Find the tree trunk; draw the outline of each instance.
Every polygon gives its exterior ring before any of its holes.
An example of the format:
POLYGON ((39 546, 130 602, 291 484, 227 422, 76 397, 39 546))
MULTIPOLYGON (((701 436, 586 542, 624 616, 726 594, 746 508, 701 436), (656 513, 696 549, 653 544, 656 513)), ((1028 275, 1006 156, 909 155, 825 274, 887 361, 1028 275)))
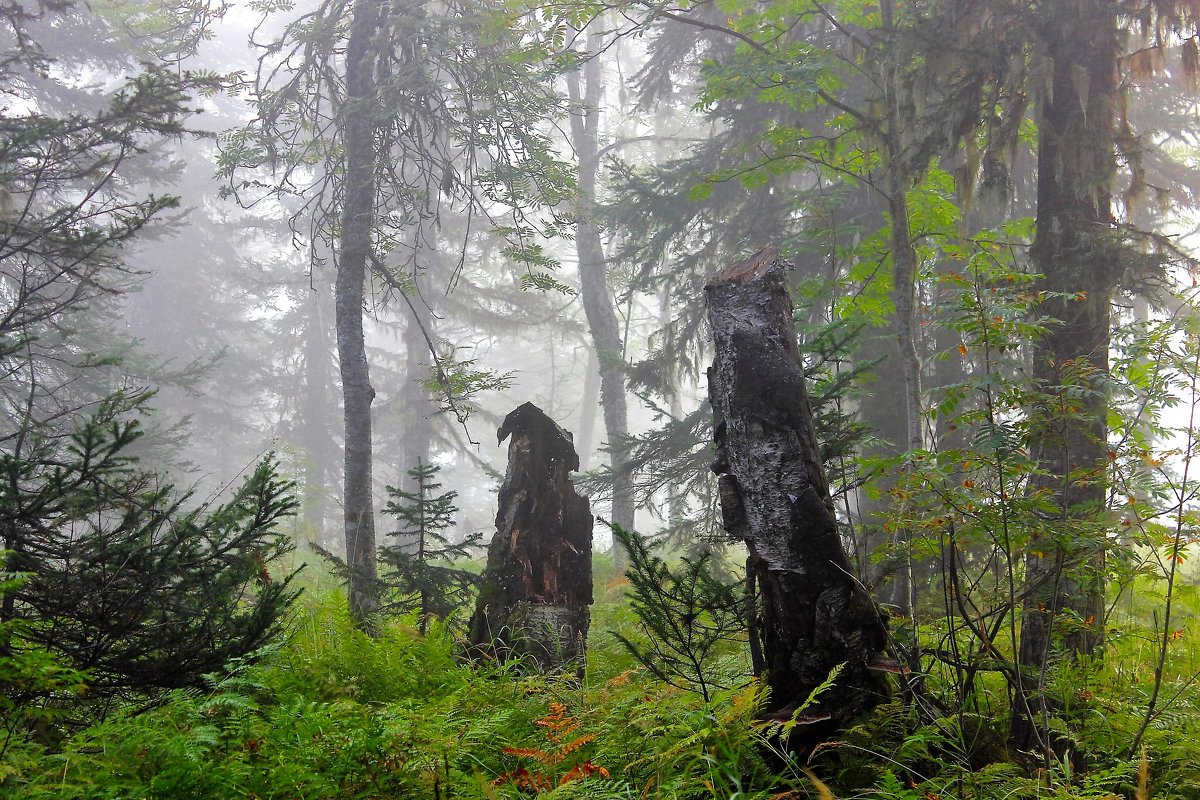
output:
MULTIPOLYGON (((884 180, 890 227, 894 314, 892 321, 892 333, 895 338, 900 373, 903 377, 903 400, 905 432, 904 450, 910 452, 924 447, 921 375, 921 363, 916 349, 917 333, 916 305, 917 257, 912 238, 907 197, 911 176, 906 168, 900 128, 905 124, 897 92, 900 82, 898 59, 888 58, 885 63, 883 88, 886 114, 884 140, 886 155, 884 180)), ((892 580, 891 602, 907 614, 912 611, 914 591, 911 530, 898 530, 892 536, 902 557, 892 580)), ((895 31, 895 0, 882 0, 881 7, 884 36, 893 36, 895 31)))
MULTIPOLYGON (((675 536, 680 532, 684 523, 685 502, 682 489, 679 484, 673 483, 667 485, 667 536, 675 536)), ((667 372, 665 376, 664 384, 668 393, 668 411, 672 420, 683 420, 684 413, 678 376, 678 370, 675 364, 669 362, 663 367, 667 372)), ((660 330, 667 330, 670 326, 672 314, 670 292, 664 287, 658 292, 659 308, 658 324, 660 330)))
MULTIPOLYGON (((1023 687, 1033 712, 1042 701, 1042 683, 1050 656, 1059 645, 1070 655, 1096 655, 1102 644, 1104 603, 1104 530, 1087 522, 1105 507, 1107 399, 1100 384, 1107 378, 1110 335, 1110 300, 1120 278, 1123 251, 1114 233, 1110 189, 1116 169, 1114 150, 1117 103, 1116 65, 1120 44, 1114 3, 1109 0, 1047 3, 1040 53, 1052 88, 1042 98, 1038 122, 1038 204, 1032 260, 1050 294, 1039 312, 1060 321, 1034 347, 1035 377, 1049 404, 1038 460, 1044 478, 1037 490, 1046 493, 1058 510, 1059 521, 1046 527, 1059 535, 1032 540, 1026 562, 1026 586, 1019 657, 1025 679, 1037 685, 1023 687), (1062 631, 1064 614, 1075 618, 1060 643, 1055 643, 1055 627, 1062 631)), ((1050 751, 1049 731, 1038 731, 1029 714, 1014 713, 1012 735, 1018 748, 1050 751)))
MULTIPOLYGON (((904 445, 908 451, 923 448, 924 438, 922 427, 923 417, 921 403, 921 364, 916 350, 917 326, 915 305, 916 283, 916 255, 911 238, 907 201, 907 178, 902 174, 898 156, 887 164, 888 200, 892 262, 894 315, 892 322, 900 368, 903 379, 903 401, 906 437, 904 445)), ((896 141, 893 146, 899 148, 896 141)))
MULTIPOLYGON (((885 528, 886 514, 893 504, 889 491, 896 481, 890 472, 872 479, 872 493, 861 489, 857 492, 857 511, 862 530, 862 547, 859 556, 859 573, 879 598, 897 606, 904 611, 908 611, 907 544, 895 541, 898 533, 885 528), (873 563, 872 556, 885 547, 889 548, 882 560, 873 563)), ((894 457, 906 449, 907 429, 906 404, 897 401, 895 388, 904 384, 894 324, 887 331, 869 339, 861 350, 872 358, 883 358, 872 369, 873 381, 865 387, 864 395, 858 399, 858 417, 870 427, 878 440, 867 444, 862 453, 865 458, 884 459, 894 457)))
POLYGON ((306 452, 303 504, 303 515, 312 537, 322 548, 330 549, 326 538, 326 512, 332 468, 331 458, 336 458, 336 445, 329 427, 336 414, 331 394, 333 382, 332 370, 333 364, 329 338, 327 299, 328 286, 323 286, 311 291, 306 299, 308 311, 304 319, 304 366, 300 418, 301 427, 298 438, 306 452))
MULTIPOLYGON (((582 97, 578 71, 568 75, 568 89, 572 107, 571 120, 572 139, 579 161, 579 196, 580 210, 576 238, 583 306, 600 366, 601 400, 613 477, 612 521, 626 530, 635 530, 635 508, 632 478, 624 445, 628 432, 628 416, 624 380, 625 366, 620 328, 607 278, 604 252, 594 214, 596 179, 599 166, 598 144, 599 110, 601 95, 601 78, 598 60, 592 57, 584 61, 582 97)), ((600 49, 600 34, 590 30, 588 37, 588 53, 594 56, 600 49)), ((625 566, 626 558, 619 546, 614 545, 614 561, 619 570, 625 566)))
MULTIPOLYGON (((401 439, 399 473, 399 486, 404 492, 414 493, 419 490, 418 482, 407 472, 419 463, 431 463, 431 449, 434 437, 434 416, 437 410, 424 383, 430 376, 430 363, 432 358, 426 336, 434 337, 433 314, 426 299, 430 296, 423 275, 414 275, 413 283, 416 288, 403 334, 405 361, 402 387, 398 393, 401 439)), ((409 554, 418 543, 415 536, 397 535, 393 537, 396 546, 409 554)))
POLYGON ((367 262, 371 253, 375 206, 375 173, 378 159, 374 143, 375 84, 374 70, 377 59, 373 43, 387 4, 378 0, 364 0, 354 5, 346 56, 346 97, 342 121, 345 156, 344 205, 335 292, 337 342, 343 395, 345 432, 344 515, 350 613, 356 624, 365 627, 379 606, 376 560, 376 540, 372 496, 372 433, 371 406, 375 393, 370 381, 363 329, 363 310, 367 262))
POLYGON ((573 664, 581 671, 584 665, 592 596, 591 543, 593 520, 587 498, 576 494, 567 473, 578 470, 579 460, 569 434, 531 403, 525 403, 507 416, 497 434, 500 442, 511 435, 508 470, 500 490, 495 534, 489 547, 489 556, 468 638, 475 657, 495 657, 504 662, 514 654, 528 657, 546 672, 573 664))
POLYGON ((758 585, 763 604, 758 627, 771 695, 769 710, 778 713, 805 701, 839 664, 845 664, 836 682, 807 714, 814 722, 792 734, 792 746, 815 743, 886 698, 886 681, 870 667, 886 644, 885 621, 853 573, 839 536, 832 500, 823 474, 784 275, 791 265, 770 248, 726 270, 705 288, 716 356, 709 372, 709 395, 713 409, 721 506, 725 529, 745 541, 750 552, 750 579, 758 585))
POLYGON ((596 410, 599 405, 600 387, 599 361, 593 348, 588 348, 588 359, 582 392, 579 434, 579 453, 581 461, 581 469, 585 471, 590 468, 593 445, 593 433, 595 428, 596 410))

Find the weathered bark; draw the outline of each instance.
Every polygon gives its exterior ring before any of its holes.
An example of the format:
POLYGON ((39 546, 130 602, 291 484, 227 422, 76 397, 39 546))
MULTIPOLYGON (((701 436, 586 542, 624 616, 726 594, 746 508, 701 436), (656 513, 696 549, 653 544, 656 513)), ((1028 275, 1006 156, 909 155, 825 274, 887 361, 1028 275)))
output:
POLYGON ((371 384, 363 331, 363 309, 367 263, 371 252, 371 236, 375 215, 375 175, 378 158, 373 140, 375 128, 375 66, 377 58, 373 41, 387 4, 378 0, 366 0, 355 4, 346 54, 346 97, 342 120, 345 157, 344 204, 335 290, 335 307, 338 352, 342 384, 345 432, 344 515, 350 613, 356 624, 366 625, 379 606, 376 558, 376 541, 372 497, 372 437, 371 405, 376 394, 371 384))
MULTIPOLYGON (((1102 390, 1060 392, 1066 382, 1092 383, 1107 377, 1111 325, 1110 302, 1121 275, 1122 250, 1113 230, 1111 184, 1117 168, 1114 148, 1118 90, 1116 69, 1120 45, 1115 5, 1111 0, 1047 3, 1040 47, 1052 90, 1044 91, 1038 117, 1038 204, 1032 258, 1050 295, 1039 311, 1060 321, 1034 347, 1035 377, 1046 396, 1060 395, 1069 408, 1052 409, 1037 461, 1045 478, 1039 488, 1053 497, 1061 519, 1055 541, 1033 540, 1026 561, 1026 588, 1019 655, 1027 679, 1037 685, 1024 687, 1034 710, 1041 701, 1041 676, 1058 645, 1069 654, 1096 655, 1101 647, 1104 624, 1104 542, 1085 522, 1104 507, 1107 399, 1102 390), (1056 644, 1055 625, 1067 612, 1083 623, 1056 644)), ((1019 748, 1050 751, 1048 731, 1040 734, 1027 713, 1013 713, 1012 739, 1019 748)))
POLYGON ((725 271, 705 288, 715 349, 714 363, 709 372, 709 395, 713 407, 721 506, 726 530, 744 539, 750 552, 750 578, 759 587, 762 609, 758 627, 773 713, 803 702, 838 664, 845 665, 835 685, 821 696, 811 716, 820 721, 793 735, 793 747, 818 740, 880 702, 886 695, 886 682, 870 666, 886 645, 885 622, 867 592, 855 578, 840 539, 833 504, 820 465, 819 454, 784 276, 791 265, 770 248, 725 271))
POLYGON ((591 544, 593 520, 587 498, 577 495, 567 474, 580 466, 570 435, 534 405, 526 402, 507 416, 497 434, 500 442, 511 435, 508 470, 500 490, 496 532, 489 548, 489 556, 469 634, 471 649, 478 657, 495 657, 503 661, 517 654, 530 659, 543 670, 556 670, 573 664, 581 670, 586 656, 586 640, 592 599, 591 544))
MULTIPOLYGON (((607 436, 613 479, 612 521, 626 530, 635 530, 635 507, 632 476, 629 471, 628 457, 623 443, 628 434, 628 416, 624 379, 625 367, 621 334, 612 294, 607 280, 605 258, 594 211, 596 179, 599 168, 598 138, 601 78, 598 60, 593 57, 584 61, 582 94, 578 71, 568 75, 568 89, 572 106, 571 121, 572 140, 578 157, 579 211, 576 240, 580 277, 581 298, 595 350, 599 359, 601 403, 607 436)), ((589 53, 598 53, 601 43, 600 34, 589 29, 588 40, 589 53)), ((614 546, 614 560, 619 569, 625 565, 625 555, 618 546, 614 546)))

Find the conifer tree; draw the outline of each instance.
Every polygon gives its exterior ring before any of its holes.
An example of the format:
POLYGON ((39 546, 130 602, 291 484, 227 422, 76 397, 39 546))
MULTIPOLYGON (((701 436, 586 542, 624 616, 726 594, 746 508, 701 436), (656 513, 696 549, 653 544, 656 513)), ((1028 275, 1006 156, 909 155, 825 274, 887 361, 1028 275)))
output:
POLYGON ((425 634, 430 617, 444 618, 467 604, 477 577, 468 570, 454 567, 453 562, 457 559, 469 557, 471 548, 478 544, 481 535, 474 532, 458 543, 451 542, 446 533, 454 527, 457 508, 454 503, 458 493, 453 490, 438 494, 443 485, 436 480, 440 467, 419 462, 408 471, 414 489, 408 492, 388 485, 387 489, 391 498, 383 512, 398 519, 399 527, 391 535, 398 543, 380 549, 380 560, 384 568, 381 581, 396 594, 388 609, 403 612, 415 610, 419 613, 419 631, 425 634))
MULTIPOLYGON (((714 689, 723 687, 714 672, 712 658, 722 645, 746 629, 749 616, 753 611, 747 599, 713 574, 711 550, 693 557, 685 556, 674 570, 661 558, 654 555, 645 539, 636 533, 612 525, 613 537, 629 556, 629 566, 625 573, 631 588, 631 606, 646 637, 646 641, 636 641, 618 632, 613 633, 629 653, 658 679, 673 686, 697 692, 708 702, 714 689)), ((762 658, 755 650, 756 661, 762 658)))
POLYGON ((292 548, 276 526, 296 508, 292 484, 280 477, 272 459, 263 460, 224 504, 188 507, 189 494, 178 492, 155 474, 139 468, 129 452, 142 434, 138 420, 130 420, 125 408, 141 406, 148 397, 111 397, 68 438, 31 432, 25 449, 0 453, 0 532, 8 570, 26 578, 5 594, 0 609, 0 623, 9 633, 0 645, 8 655, 39 647, 76 670, 86 670, 90 696, 102 697, 202 685, 204 676, 261 648, 280 632, 284 615, 297 595, 289 576, 273 576, 268 567, 292 548))

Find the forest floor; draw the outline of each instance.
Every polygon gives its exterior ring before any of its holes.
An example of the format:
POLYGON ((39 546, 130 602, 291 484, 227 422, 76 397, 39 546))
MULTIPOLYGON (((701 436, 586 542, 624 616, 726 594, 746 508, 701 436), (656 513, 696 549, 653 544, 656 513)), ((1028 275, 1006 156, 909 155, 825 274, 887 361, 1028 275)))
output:
POLYGON ((204 690, 176 691, 151 708, 129 705, 92 724, 64 717, 7 737, 0 762, 0 798, 38 798, 430 798, 663 798, 965 800, 972 798, 1200 798, 1200 655, 1185 631, 1161 692, 1165 700, 1137 752, 1127 752, 1145 712, 1154 670, 1154 644, 1131 623, 1110 634, 1105 662, 1051 676, 1064 707, 1052 721, 1072 743, 1069 754, 1049 769, 1032 769, 1004 748, 1007 701, 1002 686, 985 675, 971 697, 958 705, 937 672, 926 675, 927 703, 907 704, 901 694, 802 763, 779 750, 775 727, 755 721, 762 696, 739 643, 733 642, 705 668, 720 689, 706 703, 697 692, 659 682, 641 668, 612 634, 640 635, 620 578, 598 575, 587 668, 582 678, 529 676, 516 667, 465 662, 453 620, 418 635, 411 619, 392 620, 374 640, 352 629, 339 591, 313 586, 295 610, 290 635, 251 664, 236 665, 204 690))

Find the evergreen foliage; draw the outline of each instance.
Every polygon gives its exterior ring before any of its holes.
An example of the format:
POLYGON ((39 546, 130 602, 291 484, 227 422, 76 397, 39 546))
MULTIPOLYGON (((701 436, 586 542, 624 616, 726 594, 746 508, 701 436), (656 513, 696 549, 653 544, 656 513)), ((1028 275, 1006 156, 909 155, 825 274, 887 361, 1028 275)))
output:
POLYGON ((457 491, 437 493, 443 486, 435 480, 441 468, 419 462, 407 472, 413 481, 414 491, 404 491, 391 486, 387 487, 390 499, 383 512, 398 519, 399 527, 391 535, 395 544, 380 549, 381 579, 393 595, 383 610, 393 613, 417 612, 419 632, 426 633, 431 618, 444 619, 468 604, 478 577, 471 571, 453 566, 455 561, 469 557, 481 538, 479 533, 471 533, 462 542, 452 543, 445 533, 454 527, 457 508, 454 504, 457 491))
MULTIPOLYGON (((130 79, 94 113, 55 114, 44 111, 14 72, 11 52, 0 71, 6 107, 0 114, 0 290, 5 298, 5 311, 0 317, 0 437, 9 442, 20 431, 33 426, 50 426, 110 392, 112 377, 99 368, 110 367, 133 346, 108 328, 114 298, 134 287, 139 276, 123 261, 123 252, 144 229, 179 204, 172 196, 133 197, 113 175, 130 166, 151 139, 184 134, 184 121, 190 113, 185 92, 201 84, 156 68, 130 79), (28 110, 18 114, 7 104, 28 110)), ((47 58, 37 50, 35 63, 50 69, 47 58)))
POLYGON ((5 654, 11 656, 39 649, 73 669, 86 672, 88 695, 99 698, 203 684, 203 675, 219 671, 229 660, 251 655, 281 633, 285 613, 296 597, 292 574, 274 577, 269 568, 293 546, 276 528, 296 507, 291 484, 280 476, 271 457, 262 461, 224 503, 186 507, 190 497, 138 466, 129 452, 142 433, 138 420, 130 420, 124 408, 146 400, 117 395, 104 404, 66 440, 32 434, 24 451, 0 453, 0 528, 10 573, 23 577, 4 594, 0 623, 21 626, 6 630, 5 654))
POLYGON ((680 565, 673 570, 664 560, 652 554, 644 537, 612 524, 613 537, 629 554, 629 567, 625 574, 631 585, 630 603, 645 639, 638 641, 616 630, 614 635, 636 660, 660 680, 669 685, 699 693, 707 703, 716 691, 725 687, 717 658, 723 646, 736 639, 746 630, 748 614, 747 598, 739 596, 738 589, 722 581, 712 573, 712 552, 682 557, 680 565))
MULTIPOLYGON (((63 664, 61 659, 41 648, 14 648, 14 643, 19 641, 30 625, 24 620, 7 619, 0 622, 0 699, 0 724, 6 735, 0 746, 0 758, 13 738, 31 730, 52 729, 63 717, 62 708, 42 701, 49 697, 73 697, 86 690, 88 674, 63 664)), ((7 573, 0 583, 0 603, 7 603, 7 598, 27 580, 28 576, 7 573)))

